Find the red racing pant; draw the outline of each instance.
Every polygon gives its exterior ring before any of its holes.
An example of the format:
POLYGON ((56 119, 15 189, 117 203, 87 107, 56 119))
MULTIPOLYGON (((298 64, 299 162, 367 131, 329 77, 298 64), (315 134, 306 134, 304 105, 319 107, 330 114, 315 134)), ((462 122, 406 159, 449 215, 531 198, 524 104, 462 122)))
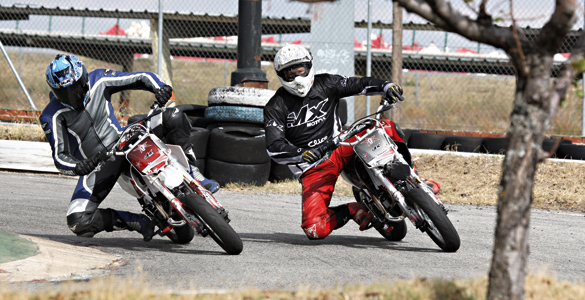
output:
MULTIPOLYGON (((329 158, 317 166, 305 171, 301 178, 302 188, 302 223, 301 227, 305 232, 309 239, 321 239, 326 237, 334 230, 340 228, 347 223, 350 218, 353 217, 353 209, 355 203, 350 203, 336 207, 329 207, 335 185, 342 170, 351 160, 355 154, 353 148, 349 146, 341 146, 333 151, 329 158)), ((397 133, 393 122, 387 120, 383 120, 386 131, 393 140, 403 141, 397 133)))

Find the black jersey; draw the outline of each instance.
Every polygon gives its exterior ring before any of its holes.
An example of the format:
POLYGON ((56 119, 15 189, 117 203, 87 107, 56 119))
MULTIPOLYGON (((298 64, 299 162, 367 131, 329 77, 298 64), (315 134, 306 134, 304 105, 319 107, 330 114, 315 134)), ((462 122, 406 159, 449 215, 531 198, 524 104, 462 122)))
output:
POLYGON ((270 157, 277 163, 289 165, 297 177, 311 165, 302 161, 301 157, 303 150, 313 148, 318 146, 330 138, 340 133, 342 126, 338 111, 339 102, 341 98, 360 94, 371 95, 384 94, 383 88, 387 81, 368 77, 346 77, 329 74, 319 74, 315 76, 314 82, 308 94, 304 97, 298 97, 291 94, 281 87, 269 101, 264 108, 264 118, 266 134, 267 151, 270 157))

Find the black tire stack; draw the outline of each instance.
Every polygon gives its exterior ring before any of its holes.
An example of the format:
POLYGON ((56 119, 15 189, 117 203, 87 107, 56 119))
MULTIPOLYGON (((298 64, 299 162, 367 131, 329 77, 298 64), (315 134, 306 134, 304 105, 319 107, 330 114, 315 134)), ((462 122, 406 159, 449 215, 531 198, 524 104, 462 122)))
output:
MULTIPOLYGON (((447 135, 422 132, 417 130, 405 129, 405 140, 409 148, 416 149, 442 150, 462 152, 469 152, 491 154, 505 154, 508 143, 507 137, 481 137, 469 136, 447 135)), ((551 152, 549 156, 553 158, 566 159, 585 160, 585 145, 579 144, 572 144, 571 140, 555 138, 545 138, 542 145, 544 151, 551 152)))
POLYGON ((217 181, 222 185, 232 182, 263 186, 268 180, 272 180, 271 174, 279 178, 286 177, 286 169, 292 175, 288 167, 272 163, 266 151, 266 144, 264 126, 263 108, 276 91, 244 87, 219 87, 211 90, 208 99, 209 106, 205 112, 205 118, 211 121, 207 128, 211 130, 208 146, 208 153, 206 159, 206 176, 217 181))

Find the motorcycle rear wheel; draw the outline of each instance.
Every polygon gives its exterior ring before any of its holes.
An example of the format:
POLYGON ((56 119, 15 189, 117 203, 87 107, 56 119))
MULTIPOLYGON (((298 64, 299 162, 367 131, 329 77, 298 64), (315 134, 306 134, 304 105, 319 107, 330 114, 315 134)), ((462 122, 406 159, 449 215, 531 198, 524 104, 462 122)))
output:
POLYGON ((426 215, 427 223, 421 229, 428 234, 431 239, 445 252, 456 252, 460 246, 460 238, 456 230, 447 216, 444 212, 426 192, 419 187, 408 192, 407 198, 420 208, 421 211, 426 215))
POLYGON ((181 198, 182 202, 190 212, 198 216, 208 230, 210 235, 217 244, 229 254, 234 255, 240 254, 243 249, 243 244, 239 236, 220 214, 203 198, 197 194, 188 194, 181 198))
MULTIPOLYGON (((402 220, 401 222, 393 223, 390 225, 394 228, 389 231, 383 230, 383 224, 375 224, 375 229, 386 239, 390 241, 401 241, 406 236, 407 232, 407 228, 406 221, 402 220)), ((359 189, 355 187, 351 187, 355 198, 358 202, 362 202, 366 201, 362 198, 370 197, 363 192, 359 189)))

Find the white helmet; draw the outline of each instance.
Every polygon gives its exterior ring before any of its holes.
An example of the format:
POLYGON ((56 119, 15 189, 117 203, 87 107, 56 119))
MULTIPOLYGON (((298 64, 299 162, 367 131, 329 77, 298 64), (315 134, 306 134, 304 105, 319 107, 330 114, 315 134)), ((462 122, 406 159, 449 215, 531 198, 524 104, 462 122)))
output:
POLYGON ((311 54, 308 50, 301 46, 293 44, 288 44, 279 50, 275 56, 274 61, 274 66, 278 77, 283 87, 290 93, 297 96, 302 97, 306 96, 313 85, 314 79, 313 58, 311 54))

